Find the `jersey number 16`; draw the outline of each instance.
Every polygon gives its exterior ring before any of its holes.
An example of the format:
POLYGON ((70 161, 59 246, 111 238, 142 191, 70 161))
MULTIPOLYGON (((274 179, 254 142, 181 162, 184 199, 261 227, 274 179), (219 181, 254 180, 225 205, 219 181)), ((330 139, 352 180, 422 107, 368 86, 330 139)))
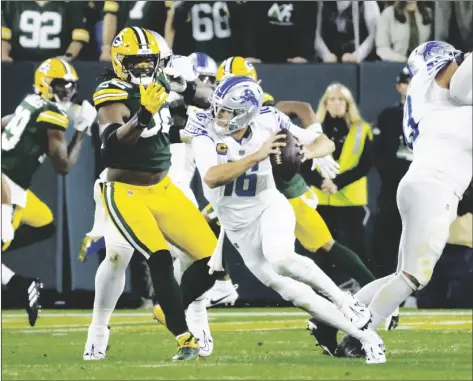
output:
POLYGON ((251 168, 249 172, 240 176, 235 180, 227 184, 224 191, 224 196, 232 196, 234 192, 234 194, 239 197, 251 197, 256 195, 257 179, 257 173, 259 166, 259 162, 251 168))

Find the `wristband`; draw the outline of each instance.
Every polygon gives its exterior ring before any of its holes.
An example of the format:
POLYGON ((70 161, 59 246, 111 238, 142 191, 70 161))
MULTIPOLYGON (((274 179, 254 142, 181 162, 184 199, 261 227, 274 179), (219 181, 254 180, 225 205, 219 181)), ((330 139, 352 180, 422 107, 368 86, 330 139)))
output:
POLYGON ((146 128, 149 124, 153 116, 151 112, 146 109, 145 107, 141 106, 136 115, 137 115, 138 121, 138 127, 142 128, 146 128))

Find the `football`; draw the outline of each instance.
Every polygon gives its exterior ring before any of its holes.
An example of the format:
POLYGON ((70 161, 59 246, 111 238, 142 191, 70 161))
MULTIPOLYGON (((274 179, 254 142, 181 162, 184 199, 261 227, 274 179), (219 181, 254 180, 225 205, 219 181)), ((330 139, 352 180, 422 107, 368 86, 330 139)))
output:
POLYGON ((280 154, 271 154, 270 159, 273 169, 273 173, 284 180, 287 181, 291 180, 294 176, 299 171, 301 163, 301 153, 300 151, 301 147, 296 137, 287 130, 279 132, 278 135, 286 135, 285 138, 278 139, 278 141, 284 141, 287 145, 280 148, 280 154))

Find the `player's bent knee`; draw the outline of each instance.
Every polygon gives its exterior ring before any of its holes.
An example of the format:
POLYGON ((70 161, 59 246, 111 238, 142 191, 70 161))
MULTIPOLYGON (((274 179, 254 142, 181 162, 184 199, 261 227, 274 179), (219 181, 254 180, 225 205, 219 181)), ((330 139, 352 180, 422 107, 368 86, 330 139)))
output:
POLYGON ((401 271, 399 275, 400 275, 413 291, 417 291, 421 289, 427 284, 430 279, 425 279, 422 281, 416 278, 416 277, 409 273, 405 271, 401 271))
POLYGON ((121 268, 125 271, 129 263, 134 252, 133 248, 131 246, 125 245, 119 243, 117 244, 112 244, 106 245, 106 256, 105 260, 107 260, 116 268, 121 268))

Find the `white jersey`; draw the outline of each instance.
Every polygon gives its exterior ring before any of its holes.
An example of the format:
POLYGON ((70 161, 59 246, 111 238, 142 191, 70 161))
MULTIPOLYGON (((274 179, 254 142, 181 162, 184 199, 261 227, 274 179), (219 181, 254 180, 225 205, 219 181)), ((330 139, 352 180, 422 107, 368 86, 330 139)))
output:
POLYGON ((425 69, 421 69, 413 78, 410 83, 404 107, 404 114, 403 129, 407 144, 413 149, 413 163, 409 169, 412 171, 428 173, 439 179, 447 182, 453 186, 456 194, 461 197, 471 181, 472 175, 472 107, 459 104, 452 98, 448 89, 443 89, 435 81, 435 72, 429 72, 425 69))
MULTIPOLYGON (((281 130, 287 129, 297 137, 302 144, 311 144, 322 132, 321 126, 317 125, 312 128, 304 130, 291 123, 290 119, 273 107, 263 107, 258 116, 253 119, 246 135, 240 142, 230 136, 219 134, 214 125, 213 118, 210 111, 198 113, 189 117, 186 128, 188 134, 193 135, 192 144, 197 165, 202 179, 210 168, 217 165, 239 160, 258 151, 269 138, 281 130)), ((235 231, 252 224, 275 199, 279 200, 280 195, 275 186, 270 159, 266 159, 256 164, 244 174, 228 184, 212 189, 203 182, 204 195, 213 206, 222 226, 227 230, 235 231)))

